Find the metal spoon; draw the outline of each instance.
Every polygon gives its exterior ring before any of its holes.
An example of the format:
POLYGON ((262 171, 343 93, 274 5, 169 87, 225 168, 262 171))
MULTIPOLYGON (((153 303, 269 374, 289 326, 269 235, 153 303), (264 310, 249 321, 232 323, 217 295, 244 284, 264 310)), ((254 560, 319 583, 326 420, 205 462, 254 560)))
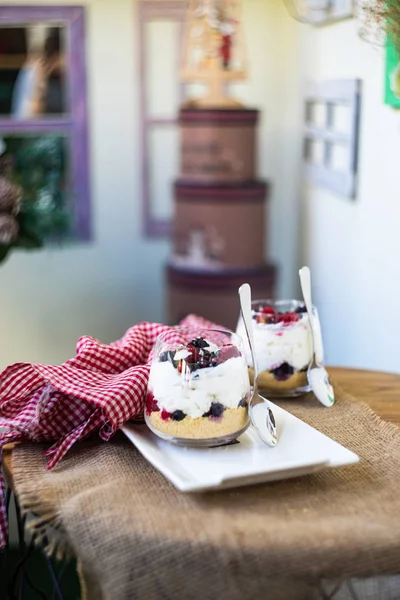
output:
POLYGON ((315 327, 312 310, 311 277, 310 270, 306 265, 299 270, 300 281, 302 292, 309 319, 313 348, 313 356, 307 372, 307 376, 310 387, 317 398, 324 406, 331 407, 334 403, 334 391, 327 372, 323 365, 317 361, 315 343, 316 336, 314 328, 315 327))
POLYGON ((258 393, 257 383, 258 371, 254 347, 251 311, 251 290, 250 285, 246 283, 239 288, 240 307, 253 361, 254 375, 253 392, 249 402, 249 415, 253 426, 262 441, 270 446, 275 446, 278 440, 276 428, 276 422, 272 411, 267 400, 258 393))

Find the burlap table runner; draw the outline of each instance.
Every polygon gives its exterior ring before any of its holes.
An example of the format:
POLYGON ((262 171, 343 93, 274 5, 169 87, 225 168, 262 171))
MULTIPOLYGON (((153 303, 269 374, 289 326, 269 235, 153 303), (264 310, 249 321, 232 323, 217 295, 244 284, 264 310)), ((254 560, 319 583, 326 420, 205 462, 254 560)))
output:
POLYGON ((328 411, 309 398, 282 403, 285 408, 361 456, 360 464, 290 480, 225 491, 192 495, 179 493, 121 436, 109 443, 92 442, 75 447, 54 471, 46 472, 42 446, 21 446, 12 453, 15 488, 22 506, 40 516, 40 526, 56 527, 61 545, 70 547, 79 559, 85 584, 84 596, 93 600, 162 600, 221 600, 314 598, 314 582, 322 578, 343 578, 400 572, 400 430, 377 417, 367 406, 337 390, 337 404, 328 411))

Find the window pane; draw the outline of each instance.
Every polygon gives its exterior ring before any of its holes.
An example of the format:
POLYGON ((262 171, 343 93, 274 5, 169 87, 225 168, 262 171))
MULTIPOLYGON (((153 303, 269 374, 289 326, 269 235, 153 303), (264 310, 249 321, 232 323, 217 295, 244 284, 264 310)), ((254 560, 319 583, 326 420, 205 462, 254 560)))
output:
POLYGON ((347 133, 351 124, 351 119, 350 121, 351 116, 350 107, 347 105, 341 104, 337 104, 334 108, 334 119, 333 126, 336 131, 341 132, 347 133))
POLYGON ((180 42, 180 23, 166 20, 148 22, 145 26, 145 46, 144 50, 147 64, 147 108, 148 116, 152 117, 175 118, 177 114, 179 102, 179 88, 178 77, 180 42))
POLYGON ((336 171, 343 172, 343 171, 347 172, 349 169, 349 148, 346 146, 342 146, 338 144, 334 144, 332 148, 332 155, 331 168, 336 171))
POLYGON ((0 27, 0 115, 5 115, 19 119, 29 119, 38 118, 49 115, 60 115, 68 112, 66 83, 67 79, 65 71, 66 63, 66 28, 47 24, 36 24, 31 26, 0 27))
POLYGON ((153 217, 157 219, 163 219, 170 218, 172 213, 172 197, 173 193, 172 184, 178 173, 178 146, 179 142, 178 129, 177 125, 165 125, 151 128, 149 136, 149 154, 150 158, 149 173, 150 207, 153 217))
POLYGON ((309 154, 308 158, 312 163, 317 164, 322 164, 324 159, 324 141, 316 139, 318 140, 310 140, 309 154))
MULTIPOLYGON (((5 147, 5 152, 0 158, 0 166, 1 176, 19 185, 22 190, 22 197, 20 209, 16 216, 22 232, 45 241, 50 241, 56 239, 73 239, 73 198, 70 188, 69 165, 69 142, 68 138, 58 135, 49 134, 37 136, 22 135, 3 136, 1 145, 5 147)), ((10 213, 16 212, 11 208, 7 207, 10 213)))

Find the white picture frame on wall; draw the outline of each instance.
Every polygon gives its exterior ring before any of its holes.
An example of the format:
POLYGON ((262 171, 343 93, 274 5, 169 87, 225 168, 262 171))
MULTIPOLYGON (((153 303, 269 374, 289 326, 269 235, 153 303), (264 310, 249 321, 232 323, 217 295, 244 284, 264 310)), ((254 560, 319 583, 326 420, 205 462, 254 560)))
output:
POLYGON ((305 93, 304 130, 304 166, 307 177, 316 185, 324 187, 341 196, 355 200, 357 194, 358 150, 362 84, 361 80, 355 78, 317 82, 309 82, 305 93))

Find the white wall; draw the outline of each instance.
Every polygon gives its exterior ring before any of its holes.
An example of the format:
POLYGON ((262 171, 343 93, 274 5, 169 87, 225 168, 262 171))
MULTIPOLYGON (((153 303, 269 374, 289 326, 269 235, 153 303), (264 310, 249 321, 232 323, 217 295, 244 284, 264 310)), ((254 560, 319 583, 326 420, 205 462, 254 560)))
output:
MULTIPOLYGON (((0 267, 0 368, 14 361, 61 362, 73 355, 76 338, 86 333, 107 341, 120 336, 127 327, 139 320, 162 320, 164 302, 163 269, 170 247, 166 240, 155 241, 143 238, 141 228, 139 173, 138 52, 137 6, 134 0, 83 0, 76 3, 87 5, 87 34, 94 238, 91 244, 30 254, 16 253, 0 267)), ((260 175, 271 178, 273 185, 270 226, 271 232, 270 248, 272 256, 281 262, 280 294, 293 294, 294 251, 297 245, 295 211, 292 200, 295 180, 285 175, 285 169, 296 170, 298 144, 291 128, 291 120, 296 113, 289 101, 287 70, 293 60, 294 41, 289 34, 295 23, 290 20, 280 0, 244 0, 245 26, 250 49, 251 81, 239 91, 249 105, 261 108, 263 112, 260 134, 260 175)), ((23 4, 39 4, 38 0, 24 0, 23 4)))
POLYGON ((297 293, 296 256, 299 241, 298 222, 300 211, 298 199, 298 190, 300 170, 301 140, 299 134, 299 122, 301 115, 301 104, 299 100, 301 81, 301 74, 298 68, 298 48, 300 41, 300 28, 298 23, 289 17, 282 0, 243 0, 243 12, 245 19, 245 33, 249 51, 250 67, 250 80, 248 84, 231 86, 248 107, 253 105, 261 110, 261 121, 259 129, 259 170, 260 176, 268 179, 271 184, 271 196, 268 208, 269 213, 267 223, 268 236, 266 254, 279 268, 277 296, 289 298, 297 293))
POLYGON ((314 276, 315 300, 320 310, 325 338, 327 363, 400 372, 400 356, 397 344, 400 337, 399 301, 400 287, 400 190, 399 166, 400 146, 400 114, 383 104, 384 50, 372 46, 358 38, 358 21, 352 20, 342 23, 321 28, 302 27, 300 60, 305 79, 320 81, 333 78, 358 77, 363 81, 362 109, 360 129, 359 190, 356 201, 346 199, 309 184, 304 188, 302 261, 309 263, 314 276))

